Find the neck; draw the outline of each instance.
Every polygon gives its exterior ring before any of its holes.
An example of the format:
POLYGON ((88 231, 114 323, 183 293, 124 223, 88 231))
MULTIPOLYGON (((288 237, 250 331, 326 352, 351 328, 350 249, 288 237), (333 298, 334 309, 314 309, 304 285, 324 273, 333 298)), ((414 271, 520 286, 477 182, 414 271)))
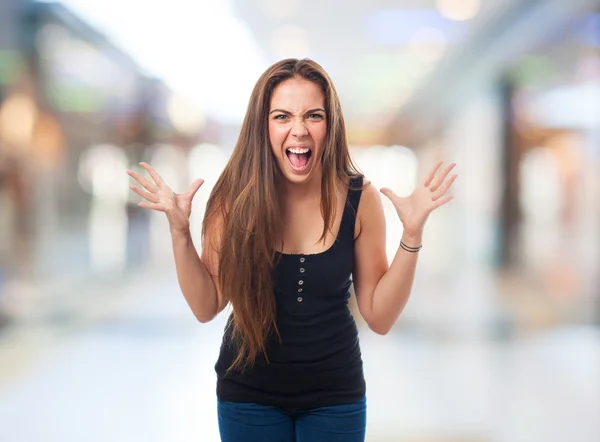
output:
POLYGON ((321 174, 314 174, 308 181, 301 184, 292 183, 282 177, 283 182, 281 188, 283 198, 288 201, 298 201, 316 198, 321 198, 321 174))

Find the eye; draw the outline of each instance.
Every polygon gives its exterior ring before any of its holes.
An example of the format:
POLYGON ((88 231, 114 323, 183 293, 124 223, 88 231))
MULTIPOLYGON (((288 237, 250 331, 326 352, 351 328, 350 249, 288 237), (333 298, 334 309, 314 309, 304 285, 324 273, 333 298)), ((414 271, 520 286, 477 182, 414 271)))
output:
POLYGON ((309 117, 311 119, 322 119, 325 117, 321 114, 317 113, 312 113, 314 114, 310 114, 309 117))
POLYGON ((287 115, 284 114, 281 114, 274 116, 274 119, 277 120, 282 120, 287 119, 287 115))

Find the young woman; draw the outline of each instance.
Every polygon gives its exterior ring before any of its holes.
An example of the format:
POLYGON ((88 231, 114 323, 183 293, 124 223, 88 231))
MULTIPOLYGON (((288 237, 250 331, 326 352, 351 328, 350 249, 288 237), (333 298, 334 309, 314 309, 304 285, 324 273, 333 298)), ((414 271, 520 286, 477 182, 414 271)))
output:
POLYGON ((203 224, 202 254, 200 258, 191 240, 189 221, 192 199, 204 181, 196 180, 185 194, 175 194, 150 165, 142 163, 152 180, 127 171, 144 188, 130 187, 146 201, 138 203, 141 207, 161 211, 168 216, 180 288, 196 318, 202 323, 210 321, 230 303, 232 307, 216 367, 219 426, 223 442, 286 441, 364 441, 366 428, 366 391, 357 328, 348 305, 350 287, 353 283, 360 313, 373 332, 387 334, 408 301, 425 223, 430 213, 453 198, 445 195, 457 175, 448 176, 455 164, 444 167, 439 162, 409 197, 399 197, 387 188, 380 191, 393 202, 404 228, 402 240, 390 267, 385 254, 386 228, 379 192, 355 169, 350 157, 339 99, 330 78, 318 64, 310 60, 287 59, 274 64, 260 77, 252 93, 237 145, 211 194, 203 224))

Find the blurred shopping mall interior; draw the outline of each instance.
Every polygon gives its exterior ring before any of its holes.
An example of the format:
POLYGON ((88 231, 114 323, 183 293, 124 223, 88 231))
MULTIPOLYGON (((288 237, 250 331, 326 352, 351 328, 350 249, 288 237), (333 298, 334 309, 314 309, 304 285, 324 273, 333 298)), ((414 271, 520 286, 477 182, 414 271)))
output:
MULTIPOLYGON (((330 74, 341 100, 352 155, 361 171, 378 187, 388 187, 406 196, 436 161, 456 162, 459 178, 452 188, 455 199, 428 219, 412 296, 393 330, 384 337, 371 332, 357 313, 369 404, 367 438, 368 442, 600 442, 600 53, 600 0, 324 0, 315 4, 296 0, 66 0, 62 1, 0 0, 0 442, 218 442, 214 367, 227 314, 200 325, 189 310, 177 284, 167 222, 164 214, 140 208, 126 169, 142 171, 139 161, 151 163, 176 192, 184 191, 196 177, 206 181, 194 199, 191 226, 197 248, 206 201, 237 140, 252 87, 268 65, 287 57, 315 59, 330 74)), ((403 228, 391 203, 384 198, 389 258, 394 257, 403 228)))

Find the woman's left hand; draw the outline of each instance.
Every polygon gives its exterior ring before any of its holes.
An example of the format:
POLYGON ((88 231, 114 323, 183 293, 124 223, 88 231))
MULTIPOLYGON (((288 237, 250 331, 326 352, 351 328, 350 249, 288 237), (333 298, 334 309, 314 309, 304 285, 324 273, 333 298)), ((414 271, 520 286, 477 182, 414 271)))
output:
POLYGON ((399 197, 394 192, 387 188, 382 188, 381 192, 391 200, 403 225, 405 234, 411 236, 417 236, 421 235, 426 221, 430 213, 434 210, 452 200, 454 196, 444 196, 456 178, 456 173, 447 179, 449 173, 455 167, 455 163, 448 165, 442 172, 438 172, 444 162, 440 161, 434 166, 421 185, 419 185, 408 197, 399 197))

